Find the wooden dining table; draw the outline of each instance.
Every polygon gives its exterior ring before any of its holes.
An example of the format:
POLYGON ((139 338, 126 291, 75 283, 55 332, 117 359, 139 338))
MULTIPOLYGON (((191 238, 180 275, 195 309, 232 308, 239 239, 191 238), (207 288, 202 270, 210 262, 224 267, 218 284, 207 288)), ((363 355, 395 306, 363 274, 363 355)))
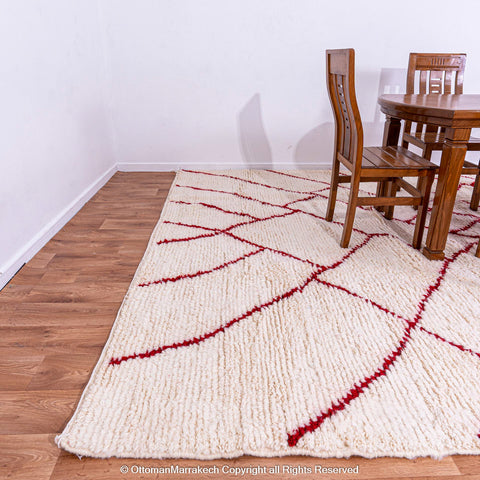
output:
POLYGON ((407 120, 445 128, 444 142, 437 182, 426 242, 423 253, 427 258, 434 260, 444 260, 444 251, 446 244, 457 191, 463 165, 472 128, 480 128, 480 95, 474 94, 454 94, 450 95, 436 94, 387 94, 379 97, 378 102, 382 111, 386 116, 383 142, 384 146, 398 145, 401 128, 401 120, 407 120))

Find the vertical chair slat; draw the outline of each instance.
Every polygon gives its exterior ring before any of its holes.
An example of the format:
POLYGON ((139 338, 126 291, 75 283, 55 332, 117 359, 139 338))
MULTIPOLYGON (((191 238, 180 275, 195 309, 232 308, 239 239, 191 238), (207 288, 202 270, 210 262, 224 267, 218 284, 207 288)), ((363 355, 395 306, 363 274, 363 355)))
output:
POLYGON ((420 73, 419 88, 419 93, 422 94, 426 94, 427 92, 427 82, 428 72, 424 70, 423 69, 420 73))
POLYGON ((452 79, 454 72, 450 70, 445 72, 444 83, 444 93, 447 94, 452 94, 453 92, 453 88, 452 79))

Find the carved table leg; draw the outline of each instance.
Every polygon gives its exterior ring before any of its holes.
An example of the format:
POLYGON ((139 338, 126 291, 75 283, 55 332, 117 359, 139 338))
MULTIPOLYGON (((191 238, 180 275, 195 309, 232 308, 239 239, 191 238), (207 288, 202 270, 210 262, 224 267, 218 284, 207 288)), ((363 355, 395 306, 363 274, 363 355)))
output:
POLYGON ((389 146, 397 146, 399 138, 401 127, 401 123, 400 119, 388 116, 386 118, 384 129, 383 142, 382 144, 384 147, 389 146))
POLYGON ((447 128, 445 132, 445 138, 438 177, 438 181, 433 202, 433 206, 426 243, 422 253, 428 258, 434 260, 440 260, 444 259, 444 249, 446 244, 449 228, 462 169, 467 148, 467 142, 470 137, 471 129, 467 128, 455 129, 451 128, 447 128))

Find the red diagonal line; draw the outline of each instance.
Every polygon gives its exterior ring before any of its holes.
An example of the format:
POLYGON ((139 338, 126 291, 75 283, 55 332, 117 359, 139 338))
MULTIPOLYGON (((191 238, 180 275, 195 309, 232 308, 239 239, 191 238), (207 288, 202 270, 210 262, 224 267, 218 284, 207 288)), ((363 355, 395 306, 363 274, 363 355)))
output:
MULTIPOLYGON (((322 280, 317 277, 316 281, 319 283, 331 288, 337 289, 346 293, 358 299, 363 300, 367 303, 384 312, 402 320, 408 323, 411 323, 411 321, 400 315, 366 297, 360 295, 356 293, 351 291, 344 287, 340 285, 333 284, 329 282, 322 280)), ((480 353, 478 353, 459 344, 447 340, 436 333, 432 332, 428 330, 423 327, 419 327, 420 330, 435 337, 436 338, 453 346, 463 351, 476 355, 480 357, 480 353)))
POLYGON ((204 341, 213 337, 229 328, 239 322, 250 317, 254 314, 297 293, 301 293, 305 289, 307 285, 313 281, 318 273, 317 269, 299 286, 297 286, 282 294, 275 297, 269 301, 255 307, 229 321, 229 322, 214 330, 204 334, 200 337, 196 337, 180 342, 162 346, 152 350, 141 353, 137 353, 117 358, 112 357, 109 363, 111 365, 118 365, 125 361, 140 358, 150 358, 163 352, 170 349, 176 349, 202 343, 204 341))
MULTIPOLYGON (((310 181, 317 183, 323 184, 328 186, 324 189, 320 190, 316 190, 312 193, 325 190, 330 188, 330 182, 318 180, 311 179, 290 174, 283 172, 272 170, 266 170, 266 171, 293 178, 310 181)), ((363 189, 359 190, 366 194, 371 196, 375 196, 375 193, 369 192, 363 189)), ((337 188, 342 188, 348 190, 349 190, 349 187, 343 186, 345 185, 340 184, 337 188)))
MULTIPOLYGON (((135 353, 131 355, 122 357, 118 359, 111 359, 110 364, 118 364, 126 360, 138 358, 146 358, 161 353, 165 350, 172 348, 177 348, 189 346, 199 343, 215 335, 241 320, 249 316, 263 308, 266 308, 281 300, 289 297, 295 293, 300 292, 313 280, 318 280, 318 275, 324 272, 335 268, 345 261, 359 249, 366 245, 373 237, 384 234, 371 234, 364 242, 351 249, 342 259, 328 266, 319 266, 305 282, 300 287, 296 287, 285 293, 276 297, 270 301, 263 304, 259 307, 255 307, 239 317, 235 318, 222 327, 194 339, 187 340, 181 343, 177 343, 165 346, 140 354, 135 353)), ((269 249, 267 246, 262 248, 269 249)))
POLYGON ((287 436, 288 445, 292 447, 297 445, 298 441, 306 434, 315 430, 321 426, 325 420, 332 417, 337 413, 343 410, 355 399, 365 392, 374 381, 386 375, 386 372, 392 367, 403 352, 411 339, 411 332, 417 326, 423 315, 426 304, 434 292, 436 292, 441 284, 451 263, 455 261, 461 254, 466 253, 473 247, 474 243, 472 243, 457 252, 450 258, 444 260, 442 267, 434 284, 429 286, 418 306, 417 313, 412 321, 408 324, 396 349, 383 359, 381 366, 371 375, 366 377, 351 388, 346 395, 331 404, 329 408, 314 419, 296 429, 287 436))
POLYGON ((258 244, 228 232, 227 234, 238 240, 249 244, 256 247, 261 247, 273 252, 311 265, 319 268, 319 274, 320 274, 328 270, 334 269, 336 268, 345 261, 359 249, 366 245, 373 237, 384 236, 388 236, 391 234, 385 233, 378 233, 368 234, 366 239, 360 244, 354 247, 345 255, 339 260, 328 266, 321 265, 306 259, 299 258, 287 252, 258 244))
POLYGON ((168 243, 186 241, 195 240, 200 238, 204 238, 211 237, 225 233, 232 229, 242 226, 259 222, 269 220, 275 218, 279 218, 291 215, 296 212, 291 211, 280 214, 270 216, 265 218, 261 218, 254 220, 242 222, 232 225, 224 229, 212 228, 203 226, 188 224, 180 222, 165 220, 164 223, 187 227, 191 228, 202 229, 213 232, 214 233, 208 234, 202 234, 197 236, 189 237, 185 237, 173 239, 166 239, 158 241, 157 240, 157 244, 164 244, 168 243))
POLYGON ((270 247, 261 245, 252 241, 246 239, 230 232, 223 232, 227 235, 237 240, 255 247, 263 248, 264 249, 293 259, 301 262, 306 263, 312 266, 321 268, 320 265, 307 259, 303 259, 287 252, 270 247))
MULTIPOLYGON (((212 233, 208 234, 202 234, 195 236, 179 238, 167 239, 157 241, 157 244, 164 244, 171 243, 189 241, 204 238, 212 237, 217 235, 217 233, 212 233)), ((194 227, 197 228, 201 229, 204 227, 194 227)), ((163 222, 166 223, 168 222, 163 222)))
MULTIPOLYGON (((283 205, 282 204, 282 208, 287 208, 291 205, 298 202, 307 201, 318 197, 318 195, 316 194, 314 194, 307 197, 291 201, 283 205)), ((326 188, 328 188, 327 186, 326 188)))
MULTIPOLYGON (((325 217, 309 212, 303 210, 290 207, 288 204, 281 205, 275 204, 268 202, 259 200, 254 198, 241 195, 234 192, 230 192, 212 189, 192 187, 192 186, 181 185, 177 185, 177 187, 187 188, 191 188, 196 190, 207 191, 211 192, 220 193, 232 195, 249 200, 256 201, 273 207, 277 207, 286 209, 296 213, 300 213, 314 217, 325 221, 325 217)), ((306 198, 298 200, 299 201, 308 200, 316 197, 327 198, 329 197, 320 194, 316 194, 306 198)), ((367 235, 367 233, 355 227, 352 230, 365 235, 367 235)), ((332 221, 333 224, 343 225, 343 222, 336 221, 332 221)), ((338 201, 347 204, 347 202, 338 201)), ((358 207, 363 209, 365 207, 358 207)))
POLYGON ((469 234, 457 233, 453 233, 456 235, 466 238, 471 238, 475 239, 480 237, 479 236, 474 234, 469 234))
POLYGON ((472 182, 460 182, 457 188, 457 190, 461 190, 459 189, 464 186, 473 187, 474 185, 475 180, 470 181, 472 182))
POLYGON ((270 185, 264 183, 256 182, 252 180, 245 179, 231 175, 214 173, 210 172, 206 172, 190 170, 183 170, 183 171, 191 173, 220 177, 232 179, 255 185, 286 192, 292 193, 303 194, 307 194, 311 192, 305 191, 292 190, 274 186, 270 185))
POLYGON ((175 282, 182 279, 191 279, 196 277, 214 272, 235 264, 247 258, 255 255, 266 249, 264 248, 260 248, 256 250, 230 261, 226 262, 211 269, 198 271, 194 273, 186 274, 179 275, 175 277, 168 277, 153 281, 142 283, 137 286, 144 287, 164 283, 171 282, 175 282))
POLYGON ((369 243, 372 238, 376 237, 387 236, 391 235, 387 233, 372 233, 367 235, 363 242, 354 247, 343 257, 329 266, 322 266, 319 275, 326 271, 331 270, 336 268, 342 264, 351 256, 357 251, 362 248, 369 243))
MULTIPOLYGON (((298 199, 283 205, 273 204, 269 202, 265 202, 254 198, 245 196, 231 192, 187 186, 179 185, 178 186, 186 188, 190 188, 199 190, 203 190, 234 195, 247 199, 282 208, 288 208, 290 204, 299 202, 317 197, 328 198, 328 197, 319 193, 324 190, 307 192, 295 191, 272 186, 233 176, 221 174, 216 174, 208 172, 195 171, 191 170, 183 170, 187 172, 207 175, 225 177, 234 179, 267 187, 294 193, 306 194, 307 193, 313 193, 314 195, 304 199, 298 199)), ((273 170, 267 170, 267 171, 305 180, 308 180, 328 185, 328 182, 299 177, 281 172, 277 172, 273 170)), ((395 220, 409 224, 416 218, 416 214, 412 219, 406 220, 395 218, 395 220)), ((348 204, 348 203, 337 198, 337 201, 344 204, 348 204)), ((348 188, 341 185, 339 185, 340 188, 348 188)), ((449 233, 457 233, 457 231, 452 231, 449 233)), ((463 183, 462 185, 467 185, 469 184, 463 183)), ((360 207, 361 209, 365 209, 365 207, 360 207)), ((469 227, 465 227, 464 229, 471 228, 469 227)), ((365 192, 369 194, 372 192, 365 192)), ((308 212, 302 212, 308 214, 308 212)), ((473 222, 471 226, 476 222, 473 222)), ((462 232, 463 230, 457 230, 462 232)))
MULTIPOLYGON (((411 225, 413 221, 417 218, 417 214, 414 215, 414 216, 409 219, 406 220, 395 217, 393 217, 393 220, 396 221, 408 224, 409 225, 411 225)), ((428 228, 427 226, 426 228, 428 228)))
MULTIPOLYGON (((243 225, 255 223, 258 221, 268 220, 274 218, 280 218, 295 213, 301 213, 321 220, 325 220, 325 218, 315 214, 298 209, 294 209, 290 207, 284 207, 291 211, 289 212, 260 219, 249 222, 242 222, 222 230, 208 227, 203 227, 196 225, 187 224, 179 222, 165 221, 165 223, 173 224, 186 227, 195 228, 199 228, 215 232, 211 234, 205 234, 193 237, 179 238, 181 239, 163 240, 156 243, 160 244, 172 242, 186 241, 215 236, 221 234, 226 234, 238 240, 256 247, 267 249, 271 251, 314 266, 320 266, 320 265, 309 260, 300 258, 284 251, 261 245, 233 234, 229 230, 243 225)), ((382 233, 368 234, 361 230, 354 227, 353 230, 361 234, 366 235, 368 240, 376 236, 391 236, 387 233, 382 233)), ((343 225, 343 222, 332 221, 333 224, 343 225)), ((336 262, 338 266, 343 260, 336 262)), ((358 246, 354 248, 353 253, 358 247, 358 246)))
MULTIPOLYGON (((321 194, 319 189, 318 193, 316 192, 311 192, 313 193, 318 197, 329 200, 328 199, 329 197, 330 196, 321 194)), ((368 211, 372 210, 374 208, 371 206, 357 206, 357 208, 368 211)), ((337 198, 336 201, 336 202, 341 203, 345 205, 348 205, 348 202, 337 198)), ((340 185, 339 188, 341 187, 340 185)), ((347 187, 342 187, 345 188, 347 187)), ((364 192, 367 193, 369 192, 364 192)))
MULTIPOLYGON (((279 295, 270 301, 265 303, 260 306, 255 307, 244 314, 235 318, 223 326, 213 331, 203 335, 180 343, 176 343, 158 348, 153 350, 138 354, 135 353, 131 355, 111 359, 110 364, 114 365, 119 364, 126 360, 140 358, 148 358, 163 352, 168 349, 184 347, 199 343, 215 335, 241 320, 250 316, 261 309, 266 308, 281 300, 289 297, 295 293, 300 292, 313 280, 318 278, 318 275, 324 272, 335 268, 345 261, 359 249, 366 245, 373 237, 380 236, 384 236, 389 234, 379 234, 375 233, 370 235, 360 244, 353 248, 341 259, 328 266, 319 266, 305 282, 302 286, 296 287, 281 295, 279 295)), ((268 247, 258 246, 265 249, 272 250, 268 247)), ((277 253, 290 255, 280 251, 277 253)))
MULTIPOLYGON (((266 170, 266 171, 293 178, 310 181, 322 184, 327 185, 327 187, 320 190, 315 190, 310 193, 313 193, 319 192, 330 189, 330 182, 318 180, 311 179, 304 177, 302 177, 273 170, 266 170)), ((369 192, 363 189, 360 189, 360 191, 366 194, 371 196, 375 196, 377 194, 370 192, 369 192)), ((339 183, 338 188, 349 190, 349 187, 347 187, 339 183)), ((301 201, 299 200, 298 200, 294 202, 301 201)))
POLYGON ((472 350, 460 344, 457 344, 453 342, 448 340, 436 333, 428 330, 423 327, 419 327, 420 330, 430 335, 431 335, 437 339, 461 350, 461 351, 470 353, 479 357, 480 359, 480 353, 472 350))
MULTIPOLYGON (((480 217, 474 214, 457 212, 453 211, 452 215, 464 216, 468 216, 476 218, 476 222, 475 220, 465 227, 460 228, 456 230, 451 230, 450 229, 449 234, 458 234, 458 232, 465 230, 469 228, 480 221, 480 217)), ((407 220, 400 219, 396 217, 393 218, 393 220, 405 223, 411 225, 414 220, 416 219, 417 215, 415 214, 414 216, 407 220)), ((432 207, 428 207, 428 212, 432 212, 432 207)), ((430 227, 426 226, 424 227, 427 229, 430 227)))
MULTIPOLYGON (((309 212, 306 212, 300 209, 296 209, 289 206, 290 203, 294 203, 298 201, 302 201, 309 200, 313 198, 321 198, 328 199, 328 196, 323 195, 319 193, 315 193, 308 197, 282 205, 276 204, 269 202, 260 200, 255 198, 242 195, 232 192, 225 191, 214 189, 195 187, 187 185, 176 185, 177 187, 186 188, 203 191, 226 194, 236 196, 245 199, 258 202, 269 206, 287 209, 296 212, 301 213, 323 220, 326 218, 309 212)), ((366 232, 363 231, 354 227, 353 231, 366 235, 366 232)), ((332 221, 332 223, 343 225, 344 222, 332 221)), ((348 202, 337 200, 339 202, 348 205, 348 202)), ((359 208, 366 210, 368 208, 360 206, 359 208)))
POLYGON ((476 224, 480 222, 480 218, 477 218, 473 220, 466 225, 462 227, 457 229, 453 229, 449 231, 449 234, 457 234, 461 232, 463 232, 467 230, 476 224))
MULTIPOLYGON (((467 213, 461 212, 457 212, 453 211, 452 213, 453 215, 464 216, 470 216, 475 218, 479 220, 480 220, 480 216, 477 215, 472 212, 467 213)), ((471 202, 466 202, 469 203, 471 202)))
MULTIPOLYGON (((213 236, 221 234, 226 234, 238 240, 256 247, 268 249, 269 250, 305 263, 308 263, 313 266, 320 266, 320 265, 309 260, 297 257, 287 252, 262 245, 256 243, 238 236, 231 233, 230 230, 239 226, 255 223, 258 221, 245 222, 239 223, 222 230, 208 227, 200 227, 196 225, 187 224, 180 222, 165 221, 165 223, 194 228, 202 228, 216 233, 214 233, 207 236, 213 236)), ((309 212, 305 212, 295 209, 288 209, 292 211, 281 214, 271 216, 257 221, 269 220, 273 218, 281 218, 296 213, 303 213, 309 215, 309 212)), ((381 236, 391 236, 387 233, 378 233, 368 234, 355 228, 353 230, 358 232, 367 236, 367 241, 374 237, 381 236)), ((358 245, 345 257, 349 256, 366 243, 365 241, 364 243, 358 245)), ((343 258, 335 263, 335 267, 324 267, 327 269, 334 268, 342 263, 343 258)), ((201 238, 208 235, 199 235, 201 236, 187 238, 186 240, 201 238)), ((168 243, 168 240, 164 240, 156 243, 168 243)), ((324 218, 311 214, 312 216, 324 220, 324 218)), ((331 222, 342 225, 341 222, 331 222)), ((184 239, 175 239, 175 241, 181 241, 184 239)))
POLYGON ((280 214, 276 214, 263 218, 248 221, 240 222, 230 226, 223 229, 214 228, 183 223, 181 222, 168 221, 167 219, 164 223, 187 227, 204 229, 208 231, 212 231, 218 234, 226 233, 235 228, 256 223, 270 220, 276 218, 281 218, 297 213, 294 211, 291 211, 280 214))
POLYGON ((240 198, 261 203, 261 204, 275 207, 284 208, 282 205, 276 204, 266 201, 260 200, 256 198, 244 195, 234 192, 230 192, 222 190, 206 188, 196 187, 188 185, 183 185, 177 184, 176 187, 191 189, 199 191, 218 193, 230 195, 240 198))
MULTIPOLYGON (((480 220, 480 216, 477 215, 473 213, 465 213, 452 211, 452 215, 474 217, 477 221, 478 223, 480 220)), ((416 219, 417 215, 415 214, 411 219, 405 220, 394 217, 393 220, 410 224, 416 219)), ((428 212, 432 212, 432 207, 428 207, 428 212)), ((456 233, 458 232, 452 230, 448 233, 456 233)), ((469 228, 473 225, 469 225, 471 226, 467 228, 469 228)), ((467 202, 468 204, 471 202, 467 202)), ((428 225, 427 227, 424 228, 428 228, 428 225)))
MULTIPOLYGON (((206 227, 200 227, 193 225, 177 222, 165 221, 165 223, 175 224, 176 225, 194 228, 202 228, 213 231, 214 233, 206 235, 202 235, 195 237, 191 237, 184 239, 174 239, 170 241, 188 241, 188 240, 213 236, 223 234, 230 236, 233 238, 242 242, 258 248, 263 248, 268 250, 291 258, 302 262, 307 263, 313 266, 319 266, 319 265, 309 260, 303 259, 295 256, 287 252, 258 244, 256 243, 238 236, 230 232, 230 228, 235 227, 240 225, 238 224, 233 226, 226 229, 222 230, 206 227)), ((297 212, 292 211, 279 215, 279 217, 288 216, 297 212)), ((158 241, 157 243, 168 243, 169 240, 158 241)), ((246 224, 251 223, 257 223, 255 222, 246 222, 246 224)))
POLYGON ((305 177, 298 176, 283 172, 269 169, 265 171, 272 173, 289 177, 297 179, 309 181, 322 184, 329 185, 330 185, 329 182, 313 179, 312 179, 305 177))
POLYGON ((351 291, 344 287, 339 285, 333 284, 329 282, 317 278, 317 282, 331 288, 337 289, 354 297, 364 301, 367 303, 380 310, 395 317, 410 323, 410 320, 407 319, 372 300, 368 298, 351 291))
POLYGON ((209 208, 215 209, 220 211, 224 213, 231 214, 239 216, 245 216, 255 220, 260 220, 260 218, 246 213, 227 210, 212 204, 208 204, 203 202, 194 202, 178 201, 172 200, 172 204, 173 203, 188 205, 200 205, 209 208))

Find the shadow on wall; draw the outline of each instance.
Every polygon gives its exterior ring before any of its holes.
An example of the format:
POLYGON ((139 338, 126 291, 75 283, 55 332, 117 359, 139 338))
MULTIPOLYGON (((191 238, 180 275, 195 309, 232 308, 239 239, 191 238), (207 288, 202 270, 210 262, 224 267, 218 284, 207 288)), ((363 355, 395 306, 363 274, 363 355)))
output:
POLYGON ((294 161, 298 168, 304 169, 311 165, 310 169, 326 168, 330 168, 332 163, 333 149, 335 130, 333 122, 325 122, 306 133, 298 142, 294 150, 294 161))
MULTIPOLYGON (((378 96, 385 94, 401 94, 406 92, 406 85, 407 69, 395 68, 381 68, 378 92, 378 96)), ((384 115, 380 112, 380 107, 377 102, 373 123, 384 122, 384 115)))
MULTIPOLYGON (((330 167, 332 161, 335 130, 333 122, 326 122, 317 126, 308 132, 300 139, 295 148, 294 153, 294 160, 298 168, 306 168, 305 165, 311 165, 311 169, 330 167)), ((407 70, 398 68, 381 68, 377 97, 384 94, 405 93, 406 77, 407 70)), ((376 103, 373 120, 369 122, 363 118, 364 136, 364 146, 381 145, 385 118, 380 109, 378 103, 376 103)), ((362 89, 358 85, 367 84, 372 80, 359 74, 357 84, 357 99, 360 100, 362 93, 362 89)))
MULTIPOLYGON (((273 164, 272 149, 266 133, 262 117, 260 94, 256 93, 238 113, 238 130, 241 153, 246 164, 251 168, 272 168, 273 164)), ((298 169, 307 169, 330 168, 332 160, 334 137, 334 121, 323 123, 308 131, 297 143, 293 152, 293 161, 298 169)), ((405 93, 406 75, 407 69, 395 68, 381 68, 377 96, 384 94, 405 93)), ((381 145, 384 125, 384 116, 381 112, 375 96, 375 107, 372 121, 366 121, 363 117, 364 135, 364 145, 381 145)), ((362 100, 362 85, 372 84, 372 74, 357 75, 357 99, 362 100)))
POLYGON ((257 92, 246 104, 240 111, 238 115, 238 130, 240 147, 243 158, 246 164, 251 168, 262 168, 267 169, 272 167, 273 163, 272 152, 270 144, 266 134, 262 118, 260 96, 257 92))

